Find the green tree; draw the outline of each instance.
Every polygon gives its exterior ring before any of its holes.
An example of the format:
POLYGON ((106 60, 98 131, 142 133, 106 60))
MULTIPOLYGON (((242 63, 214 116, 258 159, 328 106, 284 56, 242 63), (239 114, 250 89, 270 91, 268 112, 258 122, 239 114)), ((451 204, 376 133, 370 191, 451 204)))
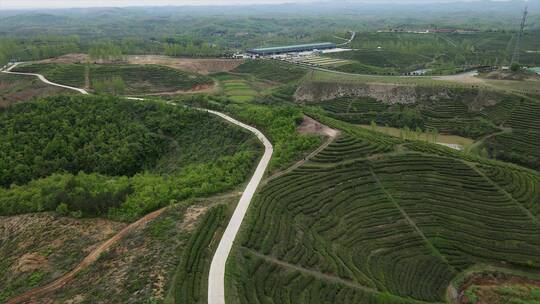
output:
POLYGON ((118 76, 114 76, 111 82, 113 94, 116 95, 121 95, 125 92, 126 86, 122 78, 118 76))
POLYGON ((57 206, 56 211, 59 214, 65 216, 69 214, 68 204, 62 203, 57 206))
POLYGON ((438 135, 438 129, 436 128, 434 128, 431 130, 433 143, 437 143, 438 135))

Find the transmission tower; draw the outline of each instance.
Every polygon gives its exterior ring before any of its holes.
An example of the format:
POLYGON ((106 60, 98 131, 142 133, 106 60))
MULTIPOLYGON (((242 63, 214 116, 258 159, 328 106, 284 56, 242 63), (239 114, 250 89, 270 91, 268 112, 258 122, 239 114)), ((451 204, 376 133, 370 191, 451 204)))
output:
POLYGON ((516 43, 512 59, 511 64, 518 63, 519 63, 520 59, 520 55, 521 41, 524 31, 526 24, 527 17, 528 13, 528 8, 526 3, 523 15, 520 26, 520 30, 517 35, 516 43))

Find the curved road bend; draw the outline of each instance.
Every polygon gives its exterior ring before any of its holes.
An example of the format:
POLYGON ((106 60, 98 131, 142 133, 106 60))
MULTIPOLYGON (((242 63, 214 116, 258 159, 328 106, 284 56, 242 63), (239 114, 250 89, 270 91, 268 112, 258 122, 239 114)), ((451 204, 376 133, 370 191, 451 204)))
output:
POLYGON ((38 77, 41 81, 47 84, 59 87, 76 91, 82 94, 87 95, 89 94, 85 89, 79 88, 54 83, 46 79, 43 75, 34 73, 30 73, 14 72, 10 71, 18 65, 22 63, 23 62, 18 62, 20 63, 16 63, 8 68, 7 70, 1 72, 8 74, 21 75, 29 75, 38 77))
POLYGON ((226 262, 232 248, 235 239, 252 199, 254 194, 262 179, 271 158, 273 151, 273 147, 269 140, 258 130, 252 127, 242 123, 224 114, 215 111, 207 110, 209 112, 219 116, 230 122, 240 126, 254 133, 263 143, 265 147, 265 152, 243 194, 224 233, 212 260, 208 280, 208 304, 225 304, 225 270, 226 262))
MULTIPOLYGON (((263 177, 270 160, 273 153, 273 146, 262 132, 227 115, 216 111, 198 108, 198 110, 205 111, 214 115, 218 116, 255 134, 265 147, 265 151, 253 175, 244 191, 218 246, 211 263, 208 284, 208 304, 225 304, 225 268, 226 262, 240 228, 242 222, 246 214, 252 199, 263 177)), ((89 94, 86 90, 54 83, 47 80, 42 74, 11 72, 12 69, 20 63, 17 63, 2 72, 10 74, 27 75, 37 76, 43 82, 47 84, 77 91, 82 94, 89 94)), ((64 285, 67 281, 59 279, 60 282, 56 281, 43 288, 42 292, 48 292, 58 288, 64 285)), ((74 271, 79 272, 80 268, 74 270, 66 275, 72 277, 74 271)), ((126 97, 132 100, 144 100, 140 98, 126 97)))

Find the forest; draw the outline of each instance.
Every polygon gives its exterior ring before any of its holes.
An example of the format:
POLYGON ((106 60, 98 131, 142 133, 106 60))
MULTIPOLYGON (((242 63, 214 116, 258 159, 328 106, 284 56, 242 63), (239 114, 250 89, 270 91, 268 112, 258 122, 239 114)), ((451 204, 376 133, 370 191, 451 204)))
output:
POLYGON ((258 156, 257 141, 244 131, 228 125, 207 113, 167 105, 157 102, 135 102, 108 96, 95 97, 60 96, 12 106, 0 113, 1 138, 0 167, 0 214, 4 215, 58 209, 62 213, 68 212, 80 216, 107 216, 118 219, 129 220, 168 204, 191 197, 211 194, 230 189, 244 180, 258 156))

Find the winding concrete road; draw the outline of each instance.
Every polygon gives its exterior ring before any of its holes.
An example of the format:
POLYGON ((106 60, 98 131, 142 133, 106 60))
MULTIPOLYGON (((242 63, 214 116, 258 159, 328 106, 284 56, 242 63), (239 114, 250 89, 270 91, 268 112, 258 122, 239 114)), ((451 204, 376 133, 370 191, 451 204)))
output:
POLYGON ((86 95, 90 94, 85 90, 81 88, 78 88, 64 85, 52 82, 47 79, 42 75, 40 74, 32 73, 12 72, 11 70, 23 62, 19 62, 10 66, 5 70, 2 71, 2 73, 18 75, 27 75, 34 76, 38 77, 41 81, 47 84, 67 89, 73 90, 85 95, 86 95))
MULTIPOLYGON (((244 191, 214 255, 211 263, 208 282, 208 304, 225 304, 225 268, 227 260, 238 232, 254 195, 265 173, 273 153, 273 147, 270 141, 265 137, 263 133, 253 127, 236 120, 229 116, 220 112, 205 109, 197 108, 197 110, 204 111, 220 117, 229 122, 239 126, 255 134, 265 147, 265 151, 253 175, 244 191)), ((53 282, 43 287, 28 292, 9 301, 9 303, 18 303, 23 299, 53 291, 63 286, 78 273, 96 260, 97 253, 88 257, 77 267, 67 274, 53 282)), ((8 74, 27 75, 36 76, 43 82, 47 84, 68 89, 74 90, 82 94, 88 95, 89 93, 84 89, 67 86, 48 81, 42 74, 13 72, 10 71, 20 63, 16 63, 2 72, 8 74)), ((110 240, 100 246, 102 252, 108 248, 121 237, 114 240, 114 242, 110 240)), ((141 98, 125 97, 131 100, 145 100, 141 98)), ((148 215, 153 219, 155 214, 148 215)))
POLYGON ((265 152, 244 192, 224 233, 212 260, 208 280, 208 304, 225 304, 225 269, 226 263, 234 242, 252 199, 263 177, 272 155, 273 151, 273 147, 269 140, 258 130, 252 127, 242 123, 224 114, 215 111, 207 110, 209 112, 219 116, 232 123, 240 126, 252 132, 261 140, 265 147, 265 152))

